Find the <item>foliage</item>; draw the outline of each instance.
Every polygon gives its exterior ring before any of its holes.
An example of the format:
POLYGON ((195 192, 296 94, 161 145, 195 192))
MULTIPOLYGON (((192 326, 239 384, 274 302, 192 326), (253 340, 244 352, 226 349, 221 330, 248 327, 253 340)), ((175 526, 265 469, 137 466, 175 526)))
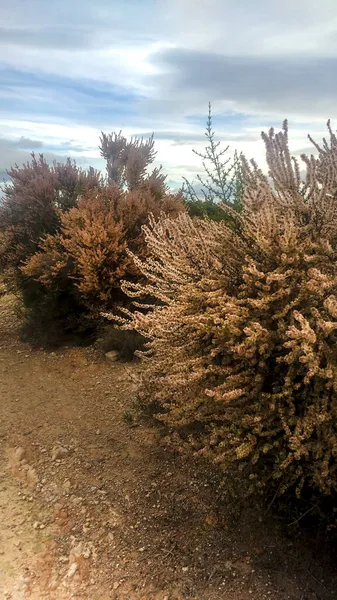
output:
POLYGON ((3 190, 3 196, 0 207, 0 233, 1 237, 0 254, 0 265, 3 270, 9 267, 16 268, 37 250, 41 237, 55 232, 59 225, 59 214, 76 205, 79 196, 85 191, 101 185, 101 176, 91 168, 86 172, 79 168, 69 159, 64 163, 58 163, 48 164, 41 154, 38 159, 33 152, 31 161, 20 167, 16 165, 7 172, 11 180, 5 184, 3 190))
POLYGON ((165 179, 158 168, 148 174, 147 169, 154 159, 153 139, 128 141, 120 134, 101 135, 101 152, 107 161, 108 181, 92 169, 85 173, 68 159, 65 164, 55 163, 50 167, 41 155, 38 160, 33 154, 31 163, 10 170, 11 182, 4 189, 4 202, 0 209, 0 263, 9 286, 21 293, 26 309, 25 313, 26 329, 35 333, 46 329, 63 332, 79 332, 90 331, 102 321, 100 310, 126 300, 118 285, 121 277, 134 279, 138 276, 133 264, 126 252, 127 245, 141 256, 144 251, 142 227, 151 212, 158 217, 161 211, 173 215, 184 209, 179 194, 171 195, 166 188, 165 179))
POLYGON ((155 199, 149 191, 123 191, 114 186, 99 190, 93 190, 80 200, 77 206, 60 215, 60 228, 56 234, 47 236, 41 243, 39 252, 35 253, 22 268, 23 273, 37 281, 50 293, 61 292, 66 295, 70 293, 78 298, 78 304, 90 311, 92 315, 99 314, 102 308, 111 307, 123 299, 119 286, 121 278, 133 279, 137 277, 137 270, 126 251, 127 245, 141 255, 144 244, 141 226, 147 221, 149 212, 158 216, 162 210, 175 215, 182 208, 178 196, 167 196, 161 201, 155 199))
POLYGON ((154 143, 153 134, 147 141, 142 138, 127 140, 122 134, 122 132, 117 133, 106 134, 102 132, 100 149, 102 157, 106 160, 108 180, 110 184, 115 184, 121 189, 127 189, 130 191, 143 189, 145 188, 150 190, 152 194, 159 198, 167 191, 165 183, 166 178, 161 172, 161 168, 155 168, 149 176, 147 169, 154 161, 156 154, 154 147, 154 143))
POLYGON ((254 163, 242 158, 244 184, 241 215, 228 207, 239 226, 235 231, 224 222, 216 223, 209 220, 193 220, 184 213, 174 220, 163 216, 144 228, 149 257, 143 261, 134 256, 135 264, 147 279, 147 284, 125 282, 122 289, 137 301, 135 312, 124 309, 124 316, 116 319, 126 328, 133 328, 150 340, 144 353, 144 383, 141 393, 143 400, 155 405, 160 419, 191 444, 196 452, 208 456, 227 470, 236 464, 249 478, 252 488, 281 495, 287 491, 296 491, 298 498, 316 495, 322 503, 326 498, 336 498, 337 486, 337 207, 337 139, 329 127, 329 140, 317 145, 318 157, 302 155, 306 168, 306 180, 301 182, 299 164, 289 153, 287 122, 282 131, 263 134, 270 180, 254 163), (152 308, 141 309, 141 297, 152 293, 157 302, 152 308))
POLYGON ((206 218, 210 218, 210 219, 218 222, 224 220, 229 220, 229 216, 227 212, 223 210, 221 203, 217 203, 213 201, 209 200, 193 199, 195 200, 186 200, 185 198, 184 203, 187 209, 188 213, 191 217, 206 218))
POLYGON ((216 141, 215 132, 213 129, 212 120, 211 104, 209 104, 209 109, 205 134, 207 144, 203 153, 193 150, 194 153, 202 159, 202 163, 204 176, 197 174, 197 184, 201 191, 197 191, 191 182, 184 178, 183 192, 190 216, 197 216, 202 217, 207 216, 217 221, 224 220, 230 220, 229 214, 223 211, 219 203, 231 206, 236 210, 240 210, 243 187, 243 176, 240 157, 235 150, 234 157, 224 158, 230 147, 220 148, 220 141, 216 141))

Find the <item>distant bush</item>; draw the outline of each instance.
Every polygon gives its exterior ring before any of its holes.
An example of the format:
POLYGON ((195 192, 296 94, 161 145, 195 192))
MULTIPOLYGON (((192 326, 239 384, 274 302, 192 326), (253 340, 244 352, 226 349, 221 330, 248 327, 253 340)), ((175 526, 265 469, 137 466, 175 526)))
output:
MULTIPOLYGON (((60 228, 56 234, 47 236, 40 244, 40 250, 34 254, 22 268, 23 274, 39 284, 39 296, 54 298, 62 297, 76 303, 79 316, 85 311, 92 317, 98 317, 103 309, 110 308, 126 299, 120 288, 120 279, 137 280, 139 273, 127 252, 128 246, 140 256, 144 253, 144 240, 141 226, 147 222, 149 213, 159 216, 162 211, 168 214, 175 215, 183 209, 179 197, 167 195, 161 200, 156 199, 150 191, 123 191, 113 186, 98 190, 93 190, 80 200, 77 206, 60 215, 60 228)), ((67 306, 67 313, 71 316, 74 311, 67 306)))
POLYGON ((181 446, 188 442, 197 454, 207 456, 227 470, 236 466, 247 475, 251 488, 276 497, 290 491, 309 502, 309 510, 319 510, 328 499, 331 520, 335 520, 334 508, 337 496, 337 234, 336 198, 337 194, 337 139, 329 127, 330 141, 316 147, 319 156, 301 156, 307 167, 306 180, 301 182, 299 164, 289 153, 286 121, 282 132, 263 134, 272 184, 253 161, 251 165, 242 157, 244 181, 241 213, 234 214, 238 227, 234 230, 224 222, 216 223, 209 220, 193 220, 184 213, 174 220, 163 216, 144 228, 149 258, 135 261, 148 281, 144 286, 124 283, 123 290, 138 299, 134 312, 125 311, 124 327, 134 329, 148 339, 141 396, 180 439, 181 446), (141 311, 141 294, 152 294, 158 302, 149 310, 141 311))
MULTIPOLYGON (((47 324, 52 320, 62 332, 82 332, 94 330, 102 319, 101 311, 126 301, 126 296, 120 290, 120 278, 137 281, 139 274, 127 252, 128 247, 142 257, 145 248, 142 227, 147 221, 150 212, 158 218, 161 212, 175 216, 184 209, 179 194, 172 195, 167 190, 164 177, 157 168, 149 175, 145 170, 154 157, 152 137, 146 142, 139 140, 128 142, 120 135, 102 135, 102 154, 107 160, 108 180, 104 182, 98 177, 94 185, 82 186, 80 196, 78 191, 68 198, 66 205, 52 205, 50 211, 52 217, 49 229, 45 227, 43 236, 41 227, 36 233, 33 246, 28 240, 22 244, 22 253, 13 260, 19 274, 18 285, 23 295, 25 306, 29 309, 27 315, 29 329, 33 330, 35 322, 47 324)), ((50 170, 41 159, 41 166, 50 178, 50 170)), ((86 181, 94 181, 93 173, 89 173, 86 181)), ((70 163, 66 164, 77 172, 84 176, 70 163)), ((33 193, 31 203, 36 211, 33 193)), ((49 200, 54 194, 48 189, 49 200)), ((23 225, 27 227, 23 213, 23 225)))
POLYGON ((101 186, 101 176, 95 170, 84 171, 69 159, 64 163, 54 162, 51 166, 47 163, 41 154, 38 158, 32 153, 32 159, 21 167, 17 166, 11 168, 8 172, 10 179, 3 187, 3 196, 0 206, 0 269, 17 268, 23 262, 37 250, 42 236, 56 232, 60 223, 60 215, 77 204, 78 199, 84 191, 101 186))
POLYGON ((185 198, 184 203, 187 208, 188 214, 192 217, 204 218, 208 218, 217 222, 229 219, 229 215, 224 211, 221 203, 217 203, 213 201, 209 200, 193 199, 195 200, 186 200, 185 198))

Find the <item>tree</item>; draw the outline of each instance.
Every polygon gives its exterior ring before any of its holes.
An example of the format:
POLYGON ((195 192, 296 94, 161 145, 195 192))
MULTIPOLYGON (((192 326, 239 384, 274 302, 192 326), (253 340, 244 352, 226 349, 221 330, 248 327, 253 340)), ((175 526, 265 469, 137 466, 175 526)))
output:
POLYGON ((192 151, 202 159, 202 163, 204 176, 197 174, 198 185, 201 191, 196 191, 195 187, 184 177, 183 193, 185 194, 190 216, 199 216, 206 215, 215 220, 219 220, 228 219, 228 215, 217 205, 218 203, 230 206, 235 210, 239 210, 243 191, 243 180, 241 162, 240 157, 235 150, 234 157, 224 158, 230 147, 220 148, 220 141, 216 141, 216 135, 212 125, 212 118, 211 105, 210 102, 205 134, 207 142, 204 152, 192 151))

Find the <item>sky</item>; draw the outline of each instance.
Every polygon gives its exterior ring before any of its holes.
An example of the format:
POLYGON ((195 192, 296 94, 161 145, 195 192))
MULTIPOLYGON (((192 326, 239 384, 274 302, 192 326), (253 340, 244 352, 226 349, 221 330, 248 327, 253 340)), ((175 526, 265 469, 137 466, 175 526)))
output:
POLYGON ((192 148, 201 151, 205 144, 204 133, 208 102, 212 102, 213 124, 219 140, 233 152, 237 149, 264 166, 264 148, 259 134, 272 126, 278 129, 286 117, 289 122, 291 147, 295 154, 311 151, 307 132, 319 141, 325 135, 327 118, 331 119, 333 129, 337 129, 337 0, 239 0, 103 0, 13 0, 2 4, 0 26, 0 181, 12 164, 26 162, 31 151, 42 153, 50 160, 71 156, 80 165, 105 169, 98 149, 100 132, 122 131, 127 136, 147 136, 154 132, 157 152, 156 164, 162 164, 170 186, 174 188, 181 186, 183 175, 192 181, 202 169, 200 159, 192 152, 192 148))

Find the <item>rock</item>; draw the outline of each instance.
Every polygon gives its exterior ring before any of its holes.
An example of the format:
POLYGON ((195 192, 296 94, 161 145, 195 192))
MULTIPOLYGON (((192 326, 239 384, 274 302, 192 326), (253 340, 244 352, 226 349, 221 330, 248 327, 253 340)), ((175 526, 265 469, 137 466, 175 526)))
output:
POLYGON ((77 563, 72 563, 69 568, 68 573, 67 571, 67 576, 68 578, 72 578, 75 574, 78 568, 78 567, 77 563))
POLYGON ((39 527, 39 523, 37 520, 35 523, 34 521, 33 528, 36 529, 39 527))
POLYGON ((63 458, 69 454, 69 450, 67 448, 60 446, 55 446, 52 450, 52 460, 56 460, 62 458, 63 458))
POLYGON ((17 447, 14 453, 14 454, 16 461, 19 462, 24 459, 25 454, 25 450, 21 447, 17 447))
POLYGON ((69 480, 65 480, 63 483, 62 487, 64 492, 65 492, 65 493, 70 491, 71 486, 71 482, 69 480))
MULTIPOLYGON (((34 490, 39 481, 36 470, 33 467, 29 466, 26 472, 27 483, 30 490, 34 490)), ((28 465, 24 465, 25 467, 28 465)))
POLYGON ((57 589, 59 585, 58 580, 56 579, 52 579, 52 580, 49 585, 49 589, 53 591, 57 589))
POLYGON ((64 555, 63 555, 61 556, 60 556, 58 560, 60 561, 58 562, 64 563, 68 562, 68 557, 64 555))
POLYGON ((119 355, 118 351, 114 350, 108 351, 105 355, 106 360, 110 362, 117 362, 119 359, 119 355))

